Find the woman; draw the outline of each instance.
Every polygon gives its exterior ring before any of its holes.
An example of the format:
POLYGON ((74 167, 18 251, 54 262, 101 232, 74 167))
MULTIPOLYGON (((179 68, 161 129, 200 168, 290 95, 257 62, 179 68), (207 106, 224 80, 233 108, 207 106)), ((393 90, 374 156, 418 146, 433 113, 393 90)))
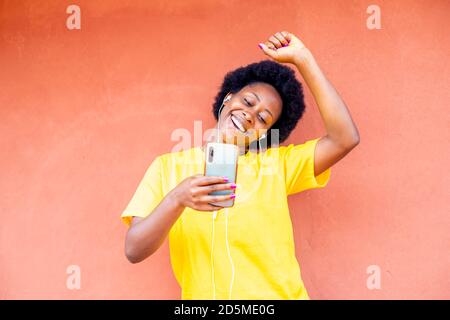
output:
POLYGON ((236 184, 227 182, 223 177, 204 177, 204 147, 159 155, 151 164, 122 216, 123 221, 130 226, 125 239, 125 253, 131 263, 141 262, 155 252, 169 234, 171 263, 177 280, 182 289, 182 299, 310 299, 301 279, 300 269, 295 254, 293 234, 286 196, 309 189, 325 187, 330 177, 331 166, 341 159, 359 143, 359 134, 346 106, 317 64, 312 54, 296 36, 284 30, 275 34, 258 46, 271 59, 239 68, 227 74, 213 108, 214 117, 220 120, 219 136, 223 142, 234 143, 240 147, 236 184), (317 104, 327 132, 325 136, 296 145, 278 146, 277 142, 283 142, 295 127, 304 110, 302 87, 292 70, 279 62, 293 64, 300 72, 313 95, 317 104), (235 198, 233 207, 224 210, 209 203, 235 198), (207 194, 219 190, 234 190, 231 195, 212 196, 207 194), (261 144, 267 140, 268 150, 253 149, 261 144))

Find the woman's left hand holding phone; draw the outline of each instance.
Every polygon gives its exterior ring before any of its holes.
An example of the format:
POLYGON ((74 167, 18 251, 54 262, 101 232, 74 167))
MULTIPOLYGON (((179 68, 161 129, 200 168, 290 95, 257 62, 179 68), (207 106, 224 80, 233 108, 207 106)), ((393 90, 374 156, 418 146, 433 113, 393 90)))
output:
POLYGON ((183 211, 187 207, 200 211, 213 211, 220 210, 222 207, 211 205, 211 203, 229 200, 234 198, 234 193, 226 195, 209 195, 209 193, 216 191, 235 189, 236 185, 233 183, 229 183, 225 177, 211 176, 206 176, 201 174, 197 174, 186 178, 182 181, 166 195, 156 208, 146 218, 138 217, 133 217, 131 225, 128 230, 125 242, 125 254, 130 262, 136 263, 144 260, 155 252, 161 246, 168 234, 171 228, 183 211))
POLYGON ((214 191, 233 190, 236 188, 236 184, 232 183, 228 183, 227 177, 213 176, 206 176, 202 174, 198 174, 189 177, 184 180, 175 188, 171 192, 171 198, 183 207, 189 207, 195 210, 202 211, 215 211, 220 209, 223 207, 211 205, 210 203, 225 201, 235 198, 235 193, 224 195, 208 195, 214 191))

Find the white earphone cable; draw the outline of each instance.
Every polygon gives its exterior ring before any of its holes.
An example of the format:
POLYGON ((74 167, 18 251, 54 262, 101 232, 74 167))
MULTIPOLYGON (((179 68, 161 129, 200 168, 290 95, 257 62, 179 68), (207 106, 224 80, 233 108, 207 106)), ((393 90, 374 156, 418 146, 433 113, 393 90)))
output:
POLYGON ((235 273, 235 269, 233 261, 230 250, 228 239, 228 208, 225 208, 225 214, 226 218, 225 222, 226 242, 227 251, 229 260, 231 265, 231 276, 229 292, 229 300, 231 300, 235 273))
POLYGON ((220 120, 222 119, 220 119, 222 108, 224 107, 224 103, 230 99, 229 96, 225 98, 221 106, 218 111, 218 121, 217 132, 217 136, 216 140, 218 144, 220 141, 220 120))
MULTIPOLYGON (((212 231, 211 250, 210 259, 212 279, 213 295, 213 300, 216 300, 215 275, 214 266, 214 258, 213 254, 214 250, 214 244, 215 224, 215 220, 217 216, 217 210, 213 211, 212 220, 212 231)), ((231 256, 229 244, 228 239, 228 208, 225 207, 225 214, 226 218, 225 222, 226 244, 228 257, 231 265, 231 277, 229 293, 229 299, 231 300, 233 284, 234 282, 235 269, 233 261, 231 256)), ((229 100, 231 98, 227 96, 219 109, 218 114, 217 142, 219 142, 220 130, 220 119, 221 111, 224 105, 224 102, 229 100)))
MULTIPOLYGON (((228 238, 228 208, 224 208, 225 210, 225 226, 226 244, 227 252, 229 260, 231 267, 231 278, 229 288, 229 300, 231 300, 234 281, 235 275, 235 268, 231 254, 228 238)), ((214 211, 212 217, 212 229, 211 252, 210 258, 211 268, 212 279, 213 295, 213 300, 216 300, 215 273, 214 268, 214 255, 213 257, 214 249, 214 244, 215 224, 215 220, 217 216, 217 211, 214 211)))
POLYGON ((214 224, 215 226, 214 222, 217 215, 217 211, 214 211, 212 217, 212 231, 211 250, 210 260, 211 266, 212 279, 213 293, 213 300, 216 300, 215 279, 214 266, 213 256, 214 246, 214 228, 215 230, 214 224))

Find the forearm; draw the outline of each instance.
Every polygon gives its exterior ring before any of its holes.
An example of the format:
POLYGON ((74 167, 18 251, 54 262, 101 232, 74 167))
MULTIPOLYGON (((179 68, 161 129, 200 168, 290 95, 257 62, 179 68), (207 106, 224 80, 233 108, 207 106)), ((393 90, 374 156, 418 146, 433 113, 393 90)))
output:
POLYGON ((324 123, 329 139, 344 147, 351 146, 359 142, 359 134, 348 109, 336 90, 323 73, 312 54, 308 49, 304 49, 305 53, 302 58, 297 60, 295 64, 305 81, 315 100, 324 123))
POLYGON ((125 250, 128 260, 133 263, 140 262, 155 252, 161 246, 168 234, 171 228, 185 208, 179 204, 174 199, 173 195, 169 193, 154 210, 150 215, 130 227, 127 234, 125 244, 125 250))

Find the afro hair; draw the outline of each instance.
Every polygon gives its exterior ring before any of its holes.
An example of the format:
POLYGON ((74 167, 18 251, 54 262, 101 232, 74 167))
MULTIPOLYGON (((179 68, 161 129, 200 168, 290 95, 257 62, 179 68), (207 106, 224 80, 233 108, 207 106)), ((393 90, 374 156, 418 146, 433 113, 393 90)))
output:
MULTIPOLYGON (((236 69, 227 73, 225 76, 219 92, 216 96, 213 106, 213 113, 216 120, 218 120, 218 113, 224 99, 229 92, 234 93, 238 92, 247 85, 257 82, 263 82, 272 85, 278 92, 282 100, 282 111, 278 120, 272 125, 270 129, 279 129, 279 141, 274 141, 280 143, 286 140, 301 118, 304 112, 305 108, 303 90, 301 83, 296 79, 294 71, 288 67, 271 60, 262 60, 262 61, 250 64, 236 69)), ((267 136, 269 148, 272 144, 271 139, 271 130, 269 130, 267 136)))

